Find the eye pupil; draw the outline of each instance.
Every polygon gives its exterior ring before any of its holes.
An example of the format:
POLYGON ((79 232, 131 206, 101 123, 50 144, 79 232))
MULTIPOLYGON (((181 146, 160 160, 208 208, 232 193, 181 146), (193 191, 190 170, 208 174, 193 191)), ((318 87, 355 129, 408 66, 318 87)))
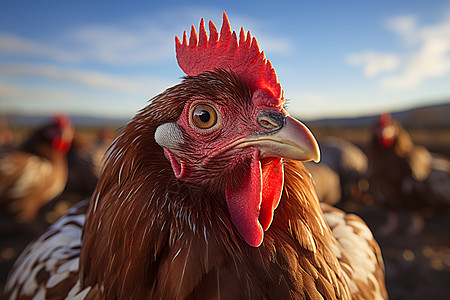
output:
POLYGON ((199 115, 199 119, 203 122, 205 123, 209 122, 209 121, 211 117, 209 112, 205 110, 202 110, 199 115))
POLYGON ((191 120, 195 126, 201 129, 208 129, 214 126, 217 122, 217 113, 215 109, 211 106, 206 104, 199 104, 193 109, 191 117, 191 120))

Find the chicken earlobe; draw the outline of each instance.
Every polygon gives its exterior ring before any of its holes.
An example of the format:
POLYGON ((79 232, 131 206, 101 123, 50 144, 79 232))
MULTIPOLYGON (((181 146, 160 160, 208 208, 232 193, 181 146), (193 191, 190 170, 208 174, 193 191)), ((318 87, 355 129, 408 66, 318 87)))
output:
POLYGON ((158 145, 164 148, 172 149, 176 148, 184 143, 183 134, 181 128, 178 124, 174 123, 165 123, 157 127, 154 135, 155 141, 158 145))
POLYGON ((263 241, 264 233, 269 227, 272 222, 274 211, 280 202, 284 181, 284 174, 281 158, 275 158, 263 164, 260 159, 259 150, 255 149, 250 166, 236 186, 227 186, 225 190, 225 195, 231 220, 239 233, 242 237, 250 246, 259 247, 263 241))

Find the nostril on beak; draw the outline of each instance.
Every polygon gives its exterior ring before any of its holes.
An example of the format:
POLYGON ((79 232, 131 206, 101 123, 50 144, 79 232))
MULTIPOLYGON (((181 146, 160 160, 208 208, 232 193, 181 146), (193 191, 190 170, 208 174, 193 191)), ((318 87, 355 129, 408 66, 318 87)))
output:
POLYGON ((278 113, 270 111, 264 111, 260 112, 257 118, 258 124, 261 126, 265 129, 271 131, 276 131, 284 127, 285 121, 285 115, 281 113, 278 113))

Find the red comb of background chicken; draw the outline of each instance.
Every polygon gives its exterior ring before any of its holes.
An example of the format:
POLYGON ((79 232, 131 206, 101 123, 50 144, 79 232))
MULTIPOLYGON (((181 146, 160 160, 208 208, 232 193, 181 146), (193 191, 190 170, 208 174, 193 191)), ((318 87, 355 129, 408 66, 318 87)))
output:
POLYGON ((57 151, 62 153, 66 153, 70 150, 72 142, 73 136, 72 126, 70 117, 64 114, 58 114, 53 116, 52 122, 58 126, 61 131, 59 134, 52 138, 52 142, 53 148, 57 151))
POLYGON ((390 113, 384 113, 379 116, 376 132, 380 145, 384 148, 391 148, 395 141, 395 128, 389 125, 392 125, 392 118, 390 113))
POLYGON ((231 71, 242 78, 253 92, 259 89, 265 89, 271 92, 275 98, 283 98, 283 92, 280 84, 278 83, 276 74, 269 60, 265 59, 264 52, 259 50, 258 42, 253 38, 248 30, 247 37, 241 27, 238 44, 236 32, 231 31, 229 22, 227 16, 224 11, 223 16, 223 22, 220 33, 220 38, 216 27, 212 21, 209 22, 209 26, 210 36, 208 37, 205 27, 204 19, 201 20, 198 36, 194 26, 191 27, 191 32, 188 45, 186 30, 183 36, 183 42, 181 43, 177 36, 175 37, 177 58, 178 64, 187 75, 194 76, 206 71, 214 71, 215 68, 220 68, 231 71))
POLYGON ((384 113, 379 116, 379 124, 383 127, 387 126, 388 125, 392 122, 391 114, 389 113, 384 113))
POLYGON ((52 117, 52 121, 53 123, 58 125, 59 127, 63 129, 71 127, 71 121, 69 116, 65 114, 57 114, 52 117))

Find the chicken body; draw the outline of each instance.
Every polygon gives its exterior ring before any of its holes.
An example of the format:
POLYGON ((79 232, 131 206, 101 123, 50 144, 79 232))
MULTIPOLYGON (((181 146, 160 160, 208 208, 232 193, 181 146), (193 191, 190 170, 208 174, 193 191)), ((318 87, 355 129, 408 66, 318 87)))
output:
POLYGON ((30 136, 19 149, 4 152, 0 154, 0 203, 11 213, 16 214, 19 220, 29 222, 35 219, 40 208, 62 192, 67 182, 68 172, 66 153, 70 146, 73 135, 73 130, 69 121, 56 118, 51 124, 39 129, 30 136))
MULTIPOLYGON (((387 299, 384 283, 384 268, 379 248, 366 225, 358 218, 324 205, 325 216, 320 206, 309 174, 300 161, 263 155, 281 149, 290 156, 316 156, 310 134, 299 124, 293 123, 280 103, 249 89, 239 77, 223 69, 184 78, 182 83, 167 90, 158 96, 130 122, 112 146, 87 213, 81 203, 25 250, 11 274, 6 286, 11 300, 40 294, 57 299, 350 299, 387 299), (249 176, 253 178, 259 167, 263 187, 257 214, 253 218, 251 205, 235 212, 234 188, 258 186, 258 182, 247 181, 249 176), (305 134, 299 138, 307 142, 303 155, 282 145, 274 150, 267 145, 277 145, 273 140, 282 140, 279 134, 291 125, 305 134), (210 122, 214 113, 216 123, 204 131, 199 128, 210 122), (263 198, 275 195, 273 203, 263 198), (238 214, 243 211, 250 211, 250 216, 238 214), (235 142, 244 138, 247 144, 235 142), (278 197, 274 187, 281 189, 278 197), (274 219, 268 221, 271 211, 274 219)), ((255 194, 251 191, 239 194, 243 205, 255 194)))
POLYGON ((424 227, 423 213, 430 209, 448 209, 450 205, 449 188, 450 184, 450 163, 447 158, 430 153, 425 147, 414 144, 410 135, 397 121, 393 120, 387 115, 383 115, 374 128, 372 140, 369 149, 369 167, 368 174, 370 182, 370 186, 373 191, 376 201, 388 211, 388 222, 381 230, 380 234, 389 235, 399 228, 399 214, 406 210, 412 217, 411 225, 407 229, 407 233, 414 235, 419 233, 424 227))

